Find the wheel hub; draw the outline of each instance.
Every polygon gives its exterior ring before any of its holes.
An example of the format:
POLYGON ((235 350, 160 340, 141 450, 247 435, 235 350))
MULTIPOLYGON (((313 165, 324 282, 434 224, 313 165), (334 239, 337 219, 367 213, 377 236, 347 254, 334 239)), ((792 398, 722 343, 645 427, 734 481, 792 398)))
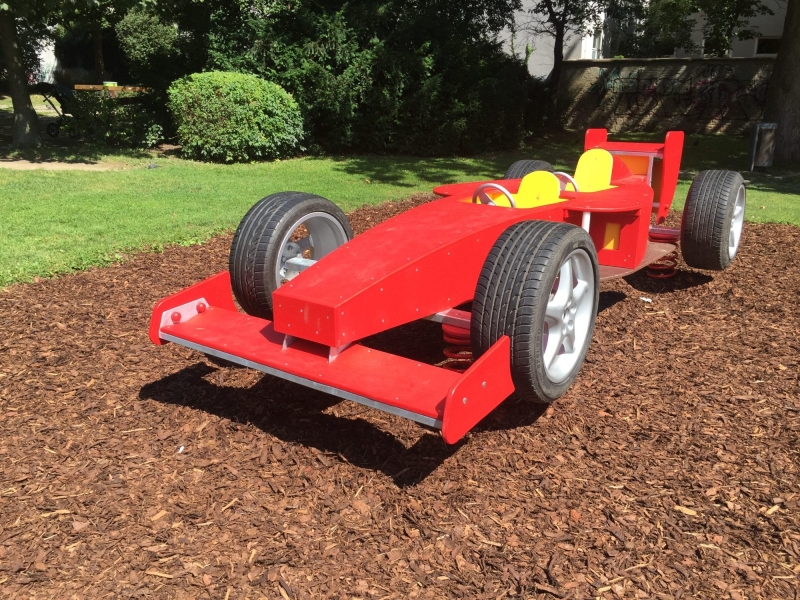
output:
POLYGON ((589 256, 582 250, 576 250, 567 257, 560 267, 552 289, 546 310, 542 341, 543 362, 549 379, 555 383, 562 381, 567 378, 588 344, 594 300, 595 276, 589 256))

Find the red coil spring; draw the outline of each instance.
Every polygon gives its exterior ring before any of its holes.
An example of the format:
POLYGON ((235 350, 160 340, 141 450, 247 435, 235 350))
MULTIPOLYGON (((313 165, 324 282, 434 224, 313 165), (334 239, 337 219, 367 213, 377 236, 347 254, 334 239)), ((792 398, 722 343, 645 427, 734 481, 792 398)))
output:
MULTIPOLYGON (((666 279, 674 277, 677 272, 677 263, 678 257, 677 250, 668 254, 647 266, 646 271, 647 276, 654 279, 666 279)), ((650 241, 655 242, 668 243, 677 245, 680 236, 679 232, 659 230, 649 232, 649 237, 650 241)))
POLYGON ((443 324, 442 327, 444 340, 448 345, 444 351, 445 358, 451 359, 442 365, 445 368, 457 371, 462 372, 469 368, 473 361, 473 357, 471 347, 471 341, 470 330, 451 325, 443 324))

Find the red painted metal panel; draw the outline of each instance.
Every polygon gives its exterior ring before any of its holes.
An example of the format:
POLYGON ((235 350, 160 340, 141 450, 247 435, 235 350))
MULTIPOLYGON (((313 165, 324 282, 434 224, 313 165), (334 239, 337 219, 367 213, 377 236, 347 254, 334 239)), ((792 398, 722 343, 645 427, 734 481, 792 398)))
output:
POLYGON ((154 307, 148 332, 150 340, 157 345, 162 345, 166 342, 158 337, 162 314, 186 303, 203 298, 212 306, 229 310, 236 310, 232 294, 229 271, 223 271, 205 280, 191 286, 158 302, 154 307))
POLYGON ((647 154, 659 154, 663 152, 664 147, 664 143, 623 142, 606 142, 597 146, 611 152, 618 152, 622 153, 627 152, 634 154, 638 153, 647 154))
POLYGON ((563 204, 523 210, 463 202, 456 198, 446 198, 422 206, 393 218, 355 238, 305 271, 273 294, 275 329, 280 332, 334 347, 353 342, 378 332, 425 317, 472 299, 480 270, 491 247, 503 230, 512 224, 526 219, 563 220, 563 204))
POLYGON ((493 410, 515 390, 510 371, 510 341, 507 336, 503 336, 469 368, 454 386, 448 395, 444 410, 442 433, 445 442, 452 444, 456 442, 493 410))
POLYGON ((333 362, 328 361, 328 348, 305 340, 295 340, 288 348, 283 349, 284 336, 276 332, 269 321, 213 306, 185 322, 160 328, 162 332, 189 342, 233 355, 265 366, 435 419, 442 419, 446 395, 460 377, 458 373, 355 344, 341 352, 333 362))
POLYGON ((584 152, 590 149, 600 147, 607 142, 608 133, 606 129, 587 129, 585 136, 584 152))
POLYGON ((656 223, 659 224, 664 222, 669 212, 674 196, 679 175, 684 139, 684 131, 671 131, 666 134, 664 153, 661 172, 661 182, 659 188, 656 192, 656 200, 659 204, 656 223))

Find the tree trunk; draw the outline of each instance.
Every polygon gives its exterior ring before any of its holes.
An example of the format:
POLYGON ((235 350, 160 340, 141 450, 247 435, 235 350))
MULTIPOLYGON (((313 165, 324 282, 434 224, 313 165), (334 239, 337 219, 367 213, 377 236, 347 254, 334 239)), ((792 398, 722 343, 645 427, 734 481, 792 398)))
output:
POLYGON ((777 164, 800 163, 800 99, 800 46, 800 0, 790 0, 787 4, 787 11, 780 46, 769 84, 765 114, 765 119, 778 124, 775 160, 777 164))
POLYGON ((547 128, 554 132, 562 129, 561 120, 558 109, 558 91, 561 75, 563 63, 563 50, 565 34, 565 29, 562 23, 555 25, 554 48, 554 64, 548 78, 548 85, 550 89, 550 104, 548 112, 548 119, 547 128))
POLYGON ((24 67, 22 55, 18 42, 14 15, 8 10, 0 10, 0 42, 7 71, 11 97, 14 113, 14 122, 12 148, 28 148, 40 146, 39 136, 38 118, 32 105, 27 85, 27 75, 24 67))
POLYGON ((105 70, 103 50, 102 23, 98 21, 92 25, 93 50, 94 58, 94 63, 97 79, 97 83, 102 83, 105 75, 105 70))

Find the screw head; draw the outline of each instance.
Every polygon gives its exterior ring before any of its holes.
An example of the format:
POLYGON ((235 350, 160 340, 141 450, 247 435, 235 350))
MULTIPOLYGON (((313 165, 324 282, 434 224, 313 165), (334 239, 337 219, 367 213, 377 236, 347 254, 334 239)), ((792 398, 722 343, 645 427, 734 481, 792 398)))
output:
POLYGON ((171 319, 174 324, 176 324, 180 323, 181 319, 181 313, 177 311, 176 311, 171 314, 171 319))
POLYGON ((464 397, 462 401, 463 404, 467 404, 467 397, 464 397))
POLYGON ((200 302, 196 305, 196 309, 198 313, 204 313, 207 307, 205 303, 201 302, 200 302))

